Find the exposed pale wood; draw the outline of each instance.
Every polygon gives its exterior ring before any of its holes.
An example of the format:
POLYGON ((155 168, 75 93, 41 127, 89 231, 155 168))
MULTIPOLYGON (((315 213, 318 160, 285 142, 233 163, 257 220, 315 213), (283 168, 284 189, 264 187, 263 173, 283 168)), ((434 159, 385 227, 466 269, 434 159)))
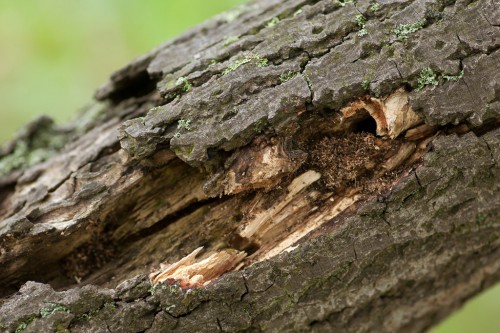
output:
POLYGON ((214 253, 208 257, 197 262, 195 261, 195 257, 203 250, 202 246, 177 262, 170 265, 166 263, 161 264, 159 271, 151 273, 149 277, 153 284, 168 282, 173 283, 177 281, 184 288, 200 287, 214 279, 219 277, 224 273, 228 271, 239 263, 246 257, 246 253, 234 250, 226 250, 214 253))
POLYGON ((409 140, 419 140, 429 136, 430 135, 434 132, 438 130, 436 126, 432 126, 425 124, 423 124, 419 126, 414 128, 407 131, 405 135, 405 138, 409 140))
POLYGON ((397 153, 386 161, 383 166, 386 170, 391 171, 402 165, 415 151, 416 147, 415 143, 409 142, 405 142, 400 148, 397 153))
MULTIPOLYGON (((279 223, 280 218, 276 216, 278 214, 294 200, 300 192, 315 182, 320 179, 321 175, 317 172, 310 170, 295 178, 288 187, 288 193, 283 200, 278 201, 278 203, 268 210, 262 211, 255 213, 251 211, 249 213, 255 215, 255 218, 249 221, 243 226, 241 231, 238 232, 241 237, 250 238, 255 236, 257 238, 262 237, 275 222, 279 223)), ((268 199, 263 196, 264 201, 268 199)), ((256 205, 260 203, 257 201, 256 205)))
POLYGON ((402 87, 383 99, 371 97, 366 98, 361 98, 345 107, 341 109, 344 121, 349 124, 363 117, 363 110, 366 110, 375 121, 377 125, 377 135, 388 135, 393 139, 397 137, 403 132, 421 123, 422 121, 421 117, 412 110, 408 100, 409 94, 402 87))
POLYGON ((2 300, 0 327, 11 333, 26 324, 26 331, 118 332, 279 331, 425 332, 475 294, 500 280, 499 210, 500 112, 497 65, 500 61, 498 8, 493 1, 384 1, 376 11, 371 1, 260 0, 210 21, 178 38, 162 45, 118 71, 97 93, 98 100, 76 122, 61 129, 45 118, 34 122, 0 154, 0 280, 2 300), (147 275, 163 263, 191 262, 186 265, 161 266, 165 281, 152 287, 147 275), (398 27, 417 22, 416 31, 405 35, 398 27), (199 259, 189 253, 203 245, 204 250, 199 259), (229 35, 240 36, 234 44, 224 45, 229 35), (362 32, 359 14, 367 19, 362 32))

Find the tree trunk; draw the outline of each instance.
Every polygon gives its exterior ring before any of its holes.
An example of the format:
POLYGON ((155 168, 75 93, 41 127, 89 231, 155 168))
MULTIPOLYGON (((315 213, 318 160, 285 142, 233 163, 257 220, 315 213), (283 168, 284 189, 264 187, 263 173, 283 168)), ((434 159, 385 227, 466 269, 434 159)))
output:
POLYGON ((440 321, 468 299, 500 280, 500 130, 499 41, 500 13, 494 1, 398 1, 261 0, 228 12, 161 46, 116 72, 96 94, 96 100, 73 124, 60 128, 44 117, 32 123, 0 154, 0 295, 0 329, 6 332, 163 332, 264 331, 423 332, 440 321))

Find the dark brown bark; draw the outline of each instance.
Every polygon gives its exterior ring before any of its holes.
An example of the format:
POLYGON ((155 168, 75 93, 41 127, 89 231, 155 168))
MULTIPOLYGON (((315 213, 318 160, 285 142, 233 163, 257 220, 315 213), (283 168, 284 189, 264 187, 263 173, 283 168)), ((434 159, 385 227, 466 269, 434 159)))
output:
POLYGON ((33 123, 0 154, 0 278, 1 290, 0 327, 2 331, 141 332, 283 331, 422 332, 440 321, 470 297, 500 280, 500 128, 499 43, 500 13, 493 1, 361 1, 289 1, 258 1, 221 16, 156 49, 112 75, 110 81, 96 92, 96 101, 77 122, 61 129, 44 117, 33 123), (164 260, 174 264, 203 245, 199 258, 184 258, 184 265, 163 267, 158 275, 147 276, 164 260))

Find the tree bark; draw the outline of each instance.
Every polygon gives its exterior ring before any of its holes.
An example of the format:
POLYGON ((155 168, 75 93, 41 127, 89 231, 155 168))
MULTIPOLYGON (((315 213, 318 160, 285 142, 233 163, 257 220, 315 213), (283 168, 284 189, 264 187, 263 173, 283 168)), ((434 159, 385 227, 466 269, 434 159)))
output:
POLYGON ((0 153, 0 330, 7 332, 211 332, 216 331, 283 332, 322 331, 371 332, 423 332, 450 314, 468 299, 500 280, 500 101, 499 68, 500 12, 493 0, 465 1, 347 1, 315 0, 261 1, 225 13, 139 58, 117 72, 96 92, 96 101, 66 127, 57 127, 49 118, 41 118, 30 125, 0 153))

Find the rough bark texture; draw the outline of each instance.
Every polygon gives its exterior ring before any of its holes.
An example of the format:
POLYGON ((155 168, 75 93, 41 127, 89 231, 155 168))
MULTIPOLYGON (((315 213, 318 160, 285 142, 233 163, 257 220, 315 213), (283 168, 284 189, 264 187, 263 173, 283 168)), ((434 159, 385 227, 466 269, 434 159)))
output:
POLYGON ((222 15, 161 46, 112 75, 110 81, 96 92, 96 101, 73 123, 62 129, 44 117, 32 123, 0 154, 0 297, 0 330, 7 332, 155 332, 272 331, 421 332, 440 321, 468 299, 500 279, 500 83, 500 12, 494 0, 466 1, 331 1, 292 0, 285 1, 257 1, 222 15), (204 258, 219 251, 242 251, 247 257, 220 277, 191 289, 178 280, 152 285, 147 277, 162 261, 175 262, 204 245, 204 258), (378 122, 369 106, 389 102, 391 94, 409 92, 409 104, 425 123, 389 137, 378 122))

